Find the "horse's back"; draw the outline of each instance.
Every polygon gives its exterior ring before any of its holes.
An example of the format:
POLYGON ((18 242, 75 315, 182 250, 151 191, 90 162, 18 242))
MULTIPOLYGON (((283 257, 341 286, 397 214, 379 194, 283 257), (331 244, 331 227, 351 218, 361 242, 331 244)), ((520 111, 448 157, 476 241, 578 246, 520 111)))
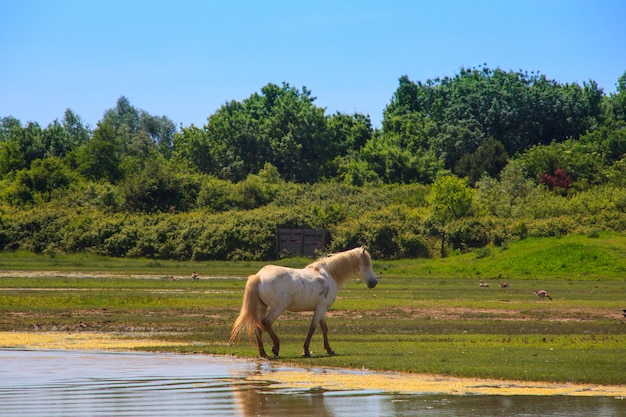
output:
POLYGON ((256 273, 260 277, 259 294, 262 301, 270 307, 280 305, 290 311, 309 311, 314 310, 321 304, 330 307, 336 296, 336 287, 325 271, 309 267, 302 269, 297 269, 273 265, 267 265, 256 273))

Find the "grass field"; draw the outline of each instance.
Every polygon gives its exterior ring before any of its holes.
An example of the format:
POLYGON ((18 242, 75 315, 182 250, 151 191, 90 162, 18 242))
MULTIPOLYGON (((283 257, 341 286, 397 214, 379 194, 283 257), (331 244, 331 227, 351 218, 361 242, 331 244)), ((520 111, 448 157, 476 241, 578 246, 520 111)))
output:
MULTIPOLYGON (((285 313, 274 325, 281 340, 281 356, 276 360, 288 364, 347 367, 488 378, 608 384, 626 384, 626 320, 623 315, 626 304, 626 237, 616 234, 601 234, 597 237, 571 236, 560 238, 530 239, 512 244, 507 249, 493 248, 442 259, 387 261, 374 261, 374 269, 383 277, 378 286, 371 290, 353 280, 342 289, 328 317, 330 343, 338 355, 325 356, 319 332, 313 338, 311 359, 300 358, 310 314, 285 313), (549 292, 554 300, 540 300, 532 291, 540 288, 549 292), (490 287, 478 287, 482 278, 490 287), (508 282, 509 288, 499 288, 500 282, 508 282)), ((128 335, 140 333, 153 339, 182 342, 180 346, 143 346, 141 350, 196 352, 255 357, 257 352, 244 337, 232 346, 227 343, 230 327, 239 311, 246 276, 257 271, 264 262, 174 262, 138 259, 109 259, 86 254, 47 256, 6 252, 0 254, 0 331, 24 331, 101 332, 128 335), (194 283, 189 277, 195 269, 202 279, 194 283)), ((278 263, 299 267, 310 261, 305 259, 285 259, 278 263)))

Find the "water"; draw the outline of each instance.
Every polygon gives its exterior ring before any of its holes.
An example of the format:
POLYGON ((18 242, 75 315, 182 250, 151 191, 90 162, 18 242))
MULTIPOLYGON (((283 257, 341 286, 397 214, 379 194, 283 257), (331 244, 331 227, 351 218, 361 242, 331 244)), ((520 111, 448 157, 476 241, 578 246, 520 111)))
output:
POLYGON ((162 354, 0 350, 0 416, 22 417, 157 416, 177 417, 210 416, 357 416, 361 417, 376 416, 509 416, 626 417, 626 400, 604 397, 534 396, 501 396, 407 395, 370 391, 329 391, 318 389, 277 389, 271 382, 271 373, 278 369, 270 362, 252 361, 197 355, 168 355, 162 354), (247 381, 250 375, 267 375, 267 381, 247 381))

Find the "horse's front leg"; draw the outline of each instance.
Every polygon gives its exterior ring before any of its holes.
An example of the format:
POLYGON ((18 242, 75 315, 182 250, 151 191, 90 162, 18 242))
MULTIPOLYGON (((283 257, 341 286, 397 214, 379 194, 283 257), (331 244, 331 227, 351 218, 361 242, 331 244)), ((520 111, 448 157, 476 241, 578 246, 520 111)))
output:
POLYGON ((303 357, 312 357, 309 349, 311 340, 318 323, 322 320, 325 313, 324 311, 316 311, 314 314, 310 324, 309 330, 303 346, 303 357))
POLYGON ((332 349, 329 344, 327 333, 328 333, 328 327, 324 318, 323 317, 320 321, 320 326, 322 330, 323 334, 323 338, 324 346, 325 349, 329 355, 334 355, 335 353, 332 349))

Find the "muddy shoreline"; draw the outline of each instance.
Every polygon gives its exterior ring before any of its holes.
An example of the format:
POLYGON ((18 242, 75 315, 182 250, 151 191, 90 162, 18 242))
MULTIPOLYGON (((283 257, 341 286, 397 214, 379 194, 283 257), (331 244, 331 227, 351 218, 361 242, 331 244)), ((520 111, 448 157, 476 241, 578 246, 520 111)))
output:
MULTIPOLYGON (((626 385, 609 386, 588 384, 512 381, 452 377, 391 372, 371 372, 367 370, 352 370, 323 368, 301 369, 281 369, 267 374, 248 375, 249 381, 271 381, 276 387, 299 389, 352 390, 375 390, 392 393, 418 393, 460 395, 531 395, 596 396, 626 399, 626 385)), ((127 333, 116 334, 92 332, 0 332, 0 349, 38 350, 68 350, 122 352, 144 347, 167 347, 181 344, 175 342, 155 341, 139 334, 127 333)))

